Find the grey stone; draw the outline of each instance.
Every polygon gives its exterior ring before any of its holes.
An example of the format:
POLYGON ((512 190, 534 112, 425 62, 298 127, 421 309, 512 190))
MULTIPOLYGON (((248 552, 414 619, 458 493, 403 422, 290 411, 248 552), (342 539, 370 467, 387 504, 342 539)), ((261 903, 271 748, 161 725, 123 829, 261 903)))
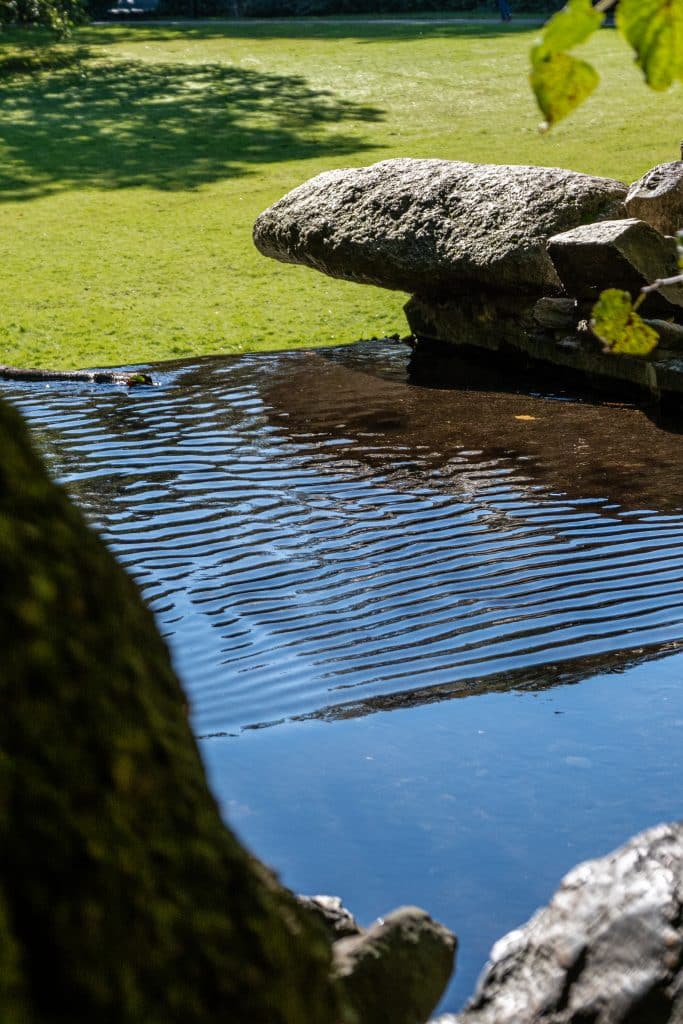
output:
POLYGON ((635 217, 646 222, 665 235, 673 235, 679 229, 683 228, 683 161, 674 161, 653 167, 641 178, 630 186, 625 203, 629 217, 635 217))
POLYGON ((461 1014, 439 1018, 438 1024, 587 1024, 679 1024, 683 1019, 683 823, 657 826, 639 835, 608 856, 579 865, 567 875, 549 905, 537 912, 526 925, 502 938, 495 946, 473 999, 461 1014))
POLYGON ((349 910, 343 906, 342 901, 339 897, 323 895, 316 895, 311 897, 303 896, 298 896, 299 903, 313 913, 319 922, 323 924, 331 941, 336 941, 344 937, 361 934, 361 929, 349 910))
POLYGON ((644 322, 656 330, 660 339, 658 349, 658 356, 665 352, 681 354, 683 351, 683 326, 674 322, 660 319, 652 319, 644 318, 644 322))
POLYGON ((437 1004, 452 972, 457 941, 454 935, 443 926, 433 921, 426 912, 414 907, 406 907, 396 910, 359 936, 341 939, 333 945, 333 975, 340 983, 363 1024, 423 1024, 437 1004))
POLYGON ((540 326, 552 329, 565 329, 574 327, 579 319, 576 300, 571 298, 558 297, 560 298, 545 297, 538 300, 533 306, 533 320, 540 326))
POLYGON ((367 167, 328 171, 301 185, 259 216, 254 227, 254 243, 263 254, 285 262, 302 264, 339 278, 410 292, 451 295, 468 290, 472 284, 498 289, 529 290, 537 295, 559 290, 559 280, 546 251, 547 238, 578 225, 625 216, 625 184, 562 169, 404 158, 389 160, 367 167))
MULTIPOLYGON (((630 292, 634 298, 643 286, 661 278, 671 277, 678 272, 675 240, 662 235, 648 224, 634 218, 629 218, 580 226, 551 237, 548 242, 548 251, 567 293, 575 298, 595 300, 605 288, 619 288, 630 292)), ((641 309, 653 311, 683 306, 683 284, 663 286, 658 292, 649 293, 641 309)))
POLYGON ((683 369, 677 325, 665 325, 659 320, 647 320, 660 334, 660 345, 646 358, 605 353, 585 321, 579 321, 574 328, 541 326, 536 318, 536 305, 516 302, 510 297, 503 303, 503 295, 473 294, 446 302, 414 295, 404 307, 411 330, 419 341, 448 343, 455 350, 478 350, 495 353, 495 366, 503 373, 556 367, 567 372, 567 380, 576 377, 616 392, 630 394, 634 389, 661 402, 679 407, 683 398, 683 369))

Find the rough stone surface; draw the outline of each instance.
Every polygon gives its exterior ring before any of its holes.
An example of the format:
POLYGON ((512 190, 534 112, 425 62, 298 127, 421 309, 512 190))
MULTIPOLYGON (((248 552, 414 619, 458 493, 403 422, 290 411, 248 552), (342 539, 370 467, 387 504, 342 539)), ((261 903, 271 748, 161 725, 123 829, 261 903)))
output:
POLYGON ((683 161, 674 161, 653 167, 640 179, 632 184, 628 191, 625 205, 629 217, 634 217, 646 222, 665 235, 672 235, 683 226, 683 161))
MULTIPOLYGON (((683 362, 677 325, 662 328, 659 345, 648 358, 617 356, 604 352, 585 321, 571 328, 559 326, 552 328, 540 324, 537 319, 537 306, 510 301, 503 303, 500 296, 475 295, 447 302, 414 296, 405 306, 406 315, 413 334, 421 341, 446 342, 455 351, 472 349, 496 353, 496 365, 501 371, 555 367, 567 374, 566 379, 589 382, 611 392, 646 395, 679 409, 683 398, 683 362)), ((647 320, 658 329, 661 321, 647 320)))
POLYGON ((457 941, 452 933, 432 920, 424 911, 414 907, 404 907, 381 919, 370 929, 358 936, 339 940, 334 946, 334 971, 364 1023, 390 1021, 394 1024, 422 1024, 434 1009, 452 972, 457 941))
POLYGON ((360 934, 362 930, 349 910, 344 906, 340 897, 324 895, 316 895, 311 897, 303 896, 297 897, 300 903, 316 916, 316 917, 325 928, 331 941, 335 941, 348 936, 360 934))
POLYGON ((573 329, 578 319, 577 304, 575 299, 567 298, 552 298, 546 297, 538 300, 533 307, 533 319, 539 326, 551 329, 573 329))
POLYGON ((101 1024, 202 1024, 225 1021, 253 1024, 326 1024, 355 1019, 336 984, 330 980, 331 945, 324 931, 267 870, 248 854, 219 819, 187 721, 184 699, 165 646, 136 588, 60 489, 52 483, 30 447, 20 417, 0 401, 0 919, 0 1021, 15 1024, 92 1021, 101 1024))
POLYGON ((528 289, 538 296, 559 289, 559 280, 546 251, 546 239, 578 225, 625 216, 626 186, 619 182, 560 169, 403 158, 385 161, 368 167, 329 171, 309 180, 260 215, 254 227, 254 241, 261 253, 284 262, 304 264, 335 277, 409 292, 450 295, 467 289, 473 284, 507 290, 528 289))
POLYGON ((659 826, 639 835, 609 856, 579 865, 567 875, 549 905, 538 912, 525 926, 508 934, 493 947, 490 960, 473 999, 462 1014, 439 1018, 439 1024, 602 1024, 679 1024, 683 1019, 683 823, 659 826))
MULTIPOLYGON (((595 300, 604 288, 619 288, 631 292, 634 298, 642 286, 660 278, 670 277, 678 273, 675 240, 665 237, 643 221, 630 218, 580 226, 551 237, 548 242, 548 251, 560 278, 568 294, 579 299, 595 300)), ((651 310, 683 306, 683 284, 667 286, 650 294, 641 308, 651 310)))

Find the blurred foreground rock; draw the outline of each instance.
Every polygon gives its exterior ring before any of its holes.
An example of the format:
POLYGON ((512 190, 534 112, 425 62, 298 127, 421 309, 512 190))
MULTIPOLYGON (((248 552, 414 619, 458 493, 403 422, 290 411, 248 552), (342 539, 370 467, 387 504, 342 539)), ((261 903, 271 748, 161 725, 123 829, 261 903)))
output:
POLYGON ((435 922, 423 911, 415 907, 404 907, 383 918, 365 932, 339 940, 334 947, 334 976, 338 979, 363 1023, 388 1021, 394 1024, 419 1024, 427 1019, 438 1003, 453 970, 456 942, 451 932, 435 922))
POLYGON ((683 823, 657 826, 639 835, 608 856, 579 865, 567 875, 550 903, 535 914, 525 926, 508 934, 496 944, 473 999, 461 1014, 441 1016, 435 1024, 609 1024, 679 1024, 683 1019, 683 823))
MULTIPOLYGON (((22 420, 0 401, 0 733, 0 1021, 4 1024, 94 1023, 121 1024, 358 1024, 359 1018, 333 963, 333 943, 323 922, 243 848, 219 817, 188 725, 183 695, 152 617, 134 585, 32 452, 22 420)), ((382 977, 402 985, 405 962, 399 945, 382 977)), ((363 1022, 374 1021, 354 995, 363 1022)))

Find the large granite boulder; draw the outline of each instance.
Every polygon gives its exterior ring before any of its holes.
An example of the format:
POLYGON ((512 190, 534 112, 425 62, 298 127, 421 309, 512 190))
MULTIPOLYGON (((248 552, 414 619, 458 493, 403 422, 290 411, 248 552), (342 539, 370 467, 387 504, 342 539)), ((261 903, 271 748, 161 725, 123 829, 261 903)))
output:
POLYGON ((683 823, 657 826, 637 836, 609 856, 579 865, 567 875, 549 905, 537 912, 526 925, 502 938, 492 949, 491 958, 470 1005, 458 1016, 446 1015, 433 1024, 604 1024, 679 1024, 683 1019, 683 823))
POLYGON ((447 297, 475 286, 506 290, 528 290, 538 295, 560 290, 560 281, 546 251, 547 238, 578 225, 625 216, 626 186, 618 181, 555 168, 481 164, 430 159, 402 159, 387 160, 369 167, 328 171, 304 183, 260 215, 254 227, 254 243, 263 254, 288 263, 304 264, 335 277, 430 296, 439 295, 447 297))
POLYGON ((683 161, 673 161, 652 168, 629 188, 625 203, 628 216, 643 220, 665 235, 672 235, 683 228, 683 161))
POLYGON ((187 721, 184 699, 165 646, 136 588, 59 488, 52 483, 30 447, 20 417, 0 401, 0 957, 0 1020, 12 1024, 49 1024, 90 1021, 99 1024, 205 1024, 226 1021, 254 1024, 325 1024, 356 1020, 331 975, 332 950, 323 926, 240 845, 218 816, 187 721))
MULTIPOLYGON (((548 252, 568 294, 579 299, 595 301, 603 289, 618 288, 631 292, 634 299, 643 286, 660 279, 674 277, 678 272, 676 244, 673 238, 663 235, 644 221, 630 218, 580 226, 551 237, 548 242, 548 252)), ((660 310, 674 312, 674 307, 683 307, 683 282, 662 287, 659 291, 650 293, 643 304, 643 310, 660 310)))

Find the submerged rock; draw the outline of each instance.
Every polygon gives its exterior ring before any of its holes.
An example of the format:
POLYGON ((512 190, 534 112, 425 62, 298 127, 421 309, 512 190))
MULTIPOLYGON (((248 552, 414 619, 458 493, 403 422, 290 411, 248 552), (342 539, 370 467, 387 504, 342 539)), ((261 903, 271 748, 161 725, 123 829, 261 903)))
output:
POLYGON ((341 939, 334 945, 334 972, 364 1024, 421 1024, 434 1009, 452 972, 457 941, 452 933, 432 920, 426 912, 415 907, 402 907, 357 936, 341 939))
POLYGON ((528 289, 537 295, 560 289, 560 281, 546 251, 547 238, 578 225, 625 216, 624 201, 628 188, 621 182, 561 169, 404 158, 389 160, 367 167, 328 171, 298 187, 259 216, 254 228, 254 243, 263 254, 285 262, 302 264, 339 278, 425 295, 451 295, 475 285, 507 290, 528 289))
POLYGON ((674 161, 654 167, 629 187, 625 203, 628 216, 637 218, 646 222, 665 235, 673 235, 678 230, 683 228, 683 161, 674 161))
POLYGON ((661 1024, 683 1021, 683 823, 657 826, 639 835, 608 856, 579 865, 567 875, 549 905, 537 912, 526 925, 502 938, 495 946, 472 1001, 461 1014, 442 1017, 435 1024, 583 1024, 661 1024))
MULTIPOLYGON (((602 289, 619 288, 630 292, 634 298, 643 286, 662 278, 670 278, 678 273, 676 243, 671 237, 665 237, 644 221, 631 218, 579 226, 551 237, 548 242, 548 251, 567 293, 575 298, 596 301, 602 289)), ((643 310, 667 309, 673 314, 673 307, 683 307, 683 282, 662 287, 659 291, 650 293, 643 304, 643 310)))

